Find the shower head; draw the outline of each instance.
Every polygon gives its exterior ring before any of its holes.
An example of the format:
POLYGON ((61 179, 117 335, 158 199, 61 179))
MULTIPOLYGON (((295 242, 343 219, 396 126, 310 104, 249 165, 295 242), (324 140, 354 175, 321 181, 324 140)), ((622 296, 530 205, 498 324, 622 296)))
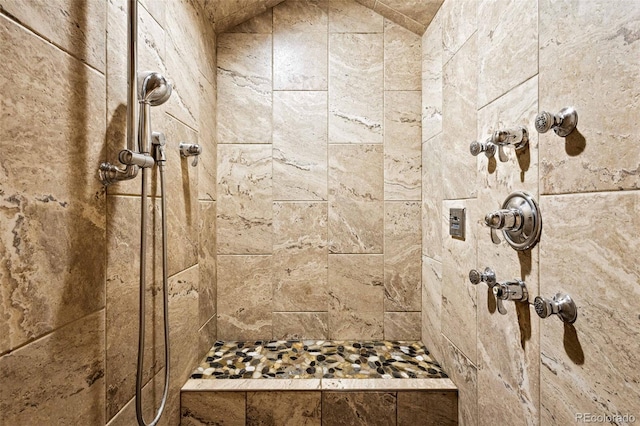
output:
POLYGON ((172 92, 172 83, 167 80, 162 74, 150 71, 146 71, 138 73, 138 89, 139 101, 153 106, 157 106, 162 104, 168 100, 172 92))

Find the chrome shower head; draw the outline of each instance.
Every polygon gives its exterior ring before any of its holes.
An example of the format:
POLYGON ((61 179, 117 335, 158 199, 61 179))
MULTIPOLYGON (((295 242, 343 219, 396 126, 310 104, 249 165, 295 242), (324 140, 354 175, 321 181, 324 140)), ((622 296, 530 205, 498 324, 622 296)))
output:
POLYGON ((138 73, 138 93, 140 102, 146 103, 152 106, 157 106, 162 104, 168 100, 172 92, 172 83, 167 80, 163 75, 157 72, 149 71, 146 71, 138 73))

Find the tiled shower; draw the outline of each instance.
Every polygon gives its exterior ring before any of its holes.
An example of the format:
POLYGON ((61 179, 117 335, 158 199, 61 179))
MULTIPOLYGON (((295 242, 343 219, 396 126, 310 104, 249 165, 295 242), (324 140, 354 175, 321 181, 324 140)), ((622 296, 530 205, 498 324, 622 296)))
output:
MULTIPOLYGON (((171 366, 169 402, 161 424, 180 424, 180 388, 215 340, 320 339, 422 340, 458 388, 459 424, 580 424, 579 414, 639 417, 640 269, 637 264, 640 203, 640 108, 640 4, 633 0, 487 0, 403 1, 335 0, 235 1, 140 0, 140 69, 158 70, 176 82, 172 99, 152 111, 153 124, 167 135, 171 366), (543 217, 542 241, 530 251, 516 252, 504 242, 495 246, 481 220, 517 189, 527 191, 538 200, 543 217), (569 292, 580 309, 575 325, 565 325, 556 318, 539 319, 531 306, 509 303, 501 316, 487 288, 469 283, 468 271, 493 266, 500 280, 523 279, 532 297, 569 292), (528 152, 497 162, 469 154, 469 143, 516 124, 529 128, 528 152), (578 132, 566 138, 534 131, 536 113, 557 110, 573 105, 579 112, 578 132), (466 240, 449 237, 449 208, 467 208, 466 240), (179 142, 199 143, 204 150, 196 167, 177 153, 179 142)), ((99 162, 116 157, 125 140, 126 90, 126 1, 0 0, 1 67, 0 236, 0 424, 135 425, 134 381, 137 338, 137 266, 140 196, 139 180, 103 188, 95 175, 99 162)), ((160 290, 160 255, 150 252, 148 262, 147 352, 144 395, 148 418, 159 402, 164 374, 160 290)), ((151 242, 160 247, 158 186, 150 186, 151 242)))

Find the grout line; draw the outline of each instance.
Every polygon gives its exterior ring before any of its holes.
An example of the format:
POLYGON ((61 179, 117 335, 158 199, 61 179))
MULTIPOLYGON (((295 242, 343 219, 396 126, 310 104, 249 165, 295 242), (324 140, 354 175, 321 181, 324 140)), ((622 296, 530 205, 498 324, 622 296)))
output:
MULTIPOLYGON (((106 299, 105 304, 100 308, 87 314, 75 319, 65 323, 61 324, 50 330, 30 340, 26 341, 15 347, 10 349, 6 352, 0 353, 0 358, 5 356, 10 355, 23 348, 39 341, 49 336, 58 331, 84 319, 101 311, 105 311, 106 316, 106 299)), ((106 333, 106 317, 105 319, 105 335, 106 333)))
POLYGON ((540 198, 563 197, 577 196, 588 195, 623 194, 633 194, 638 191, 640 191, 640 188, 630 188, 628 189, 621 189, 599 190, 579 192, 554 193, 540 194, 540 198))
MULTIPOLYGON (((15 16, 11 14, 0 5, 0 16, 4 16, 5 18, 19 27, 30 33, 38 39, 52 46, 68 56, 76 60, 101 76, 106 78, 105 72, 99 70, 89 63, 66 50, 65 48, 57 44, 45 36, 21 21, 15 16)), ((105 57, 105 69, 106 71, 106 55, 105 57)))

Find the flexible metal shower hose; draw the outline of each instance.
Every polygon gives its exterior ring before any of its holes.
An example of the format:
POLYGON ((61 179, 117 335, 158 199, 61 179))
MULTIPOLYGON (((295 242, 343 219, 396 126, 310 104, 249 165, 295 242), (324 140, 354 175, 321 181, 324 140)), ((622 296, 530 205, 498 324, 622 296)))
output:
POLYGON ((142 168, 141 222, 140 272, 140 282, 139 331, 136 386, 136 413, 138 424, 142 426, 155 426, 160 419, 167 401, 170 371, 170 364, 168 302, 167 234, 166 215, 166 196, 165 187, 164 164, 158 162, 161 187, 162 244, 162 268, 163 290, 165 360, 165 380, 162 400, 155 417, 150 424, 145 423, 143 416, 142 391, 143 379, 145 328, 145 300, 146 268, 146 254, 147 240, 146 236, 147 220, 147 184, 148 168, 142 168))

